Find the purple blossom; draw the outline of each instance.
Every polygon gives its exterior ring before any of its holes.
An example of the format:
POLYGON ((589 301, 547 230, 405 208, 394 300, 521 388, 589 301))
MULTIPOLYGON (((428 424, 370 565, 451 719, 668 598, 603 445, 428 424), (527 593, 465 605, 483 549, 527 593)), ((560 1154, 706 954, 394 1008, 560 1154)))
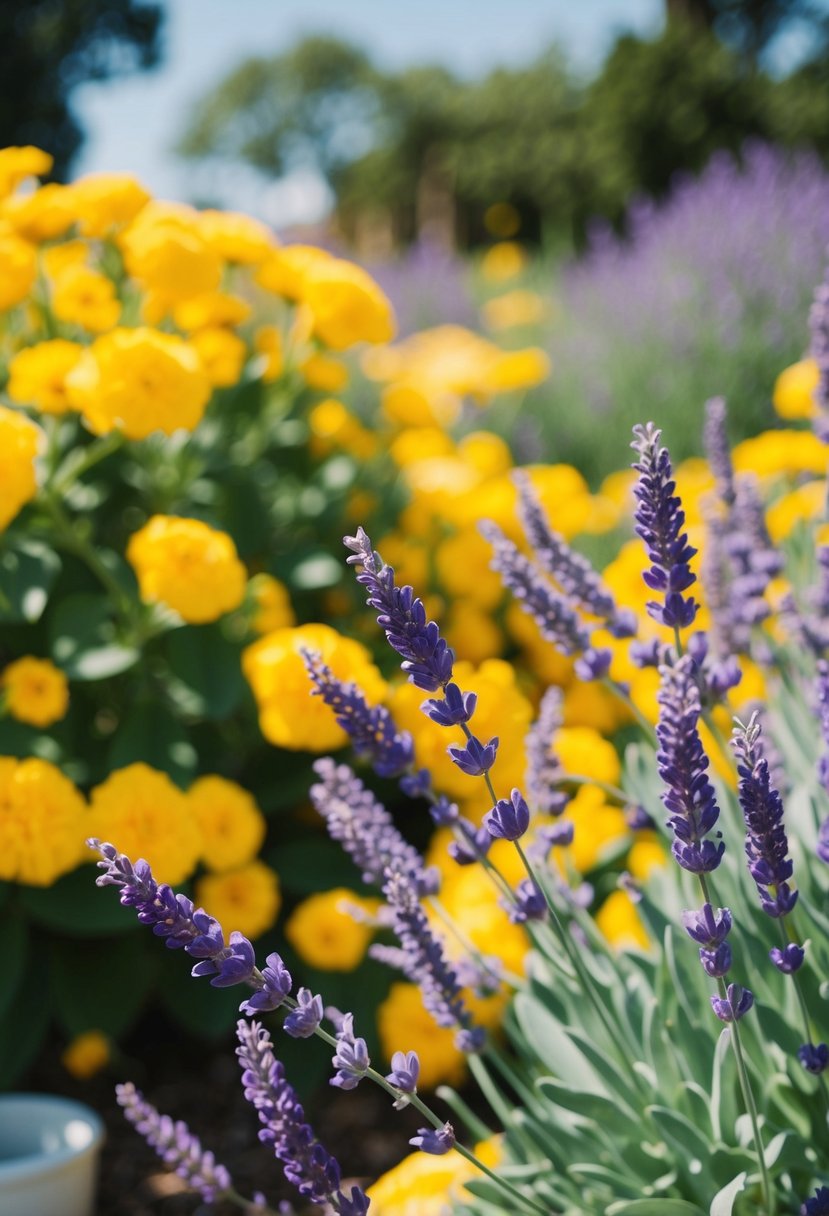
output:
POLYGON ((728 942, 723 942, 713 949, 707 949, 701 948, 699 953, 702 966, 708 976, 714 978, 720 978, 725 976, 731 968, 732 962, 732 955, 731 948, 728 942))
POLYGON ((818 842, 816 848, 817 855, 824 863, 829 864, 829 816, 821 822, 818 835, 818 842))
POLYGON ((515 787, 511 792, 509 799, 499 799, 494 806, 484 817, 483 823, 492 837, 517 842, 528 829, 530 818, 529 808, 520 791, 515 787))
POLYGON ((455 1134, 452 1125, 446 1122, 441 1129, 425 1128, 419 1129, 416 1135, 409 1140, 409 1144, 428 1154, 437 1155, 443 1155, 450 1151, 455 1145, 455 1134))
POLYGON ((268 1012, 278 1007, 290 993, 292 986, 292 978, 280 956, 275 952, 267 955, 265 967, 260 971, 264 987, 257 991, 240 1006, 240 1011, 253 1016, 261 1012, 268 1012))
POLYGON ((546 900, 543 892, 535 881, 527 877, 519 882, 516 889, 514 903, 501 902, 511 921, 519 925, 529 920, 543 920, 548 916, 548 910, 546 900))
MULTIPOLYGON (((829 662, 821 658, 817 665, 817 706, 824 752, 818 762, 817 770, 819 779, 825 791, 829 794, 829 662)), ((828 856, 822 860, 829 860, 828 856)))
POLYGON ((447 848, 449 854, 457 864, 463 866, 475 864, 485 858, 492 843, 493 839, 486 827, 476 828, 472 822, 464 817, 459 817, 454 824, 460 838, 450 842, 447 848))
POLYGON ((116 1098, 125 1116, 164 1162, 193 1189, 199 1192, 205 1203, 213 1204, 233 1189, 233 1183, 228 1170, 216 1161, 213 1153, 203 1149, 200 1141, 182 1121, 174 1121, 168 1116, 160 1114, 130 1082, 116 1085, 116 1098))
POLYGON ((735 495, 735 484, 731 450, 726 427, 727 412, 725 398, 715 397, 708 400, 705 404, 703 435, 703 447, 710 467, 715 479, 717 494, 727 508, 733 506, 735 495))
POLYGON ((717 1017, 722 1021, 726 1023, 738 1021, 750 1010, 754 1003, 754 997, 751 991, 735 983, 728 984, 726 997, 711 995, 711 1001, 712 1007, 717 1017))
POLYGON ((698 875, 718 868, 725 846, 706 838, 718 821, 719 811, 713 787, 707 775, 708 763, 699 735, 700 699, 695 677, 695 664, 690 655, 685 655, 672 667, 661 667, 662 684, 658 696, 660 711, 657 733, 659 748, 656 759, 659 773, 665 785, 662 800, 669 813, 668 826, 674 831, 673 854, 682 867, 698 875))
POLYGON ((444 727, 450 727, 466 723, 473 715, 477 702, 477 695, 473 692, 462 692, 456 684, 450 682, 446 686, 443 699, 430 699, 425 701, 421 707, 423 711, 431 720, 444 727))
POLYGON ((451 759, 461 771, 470 776, 483 776, 491 769, 495 761, 499 741, 498 737, 491 738, 488 743, 484 744, 474 736, 470 736, 465 746, 453 745, 448 747, 447 751, 451 759))
POLYGON ((792 974, 800 968, 805 958, 805 949, 797 943, 789 943, 782 949, 774 946, 769 952, 769 956, 772 962, 779 971, 784 974, 792 974))
POLYGON ((357 684, 340 681, 317 654, 304 650, 303 658, 310 677, 315 686, 314 693, 322 698, 334 711, 337 722, 348 735, 358 756, 368 760, 380 777, 394 777, 404 772, 414 762, 414 746, 411 734, 407 731, 399 731, 387 709, 382 706, 370 706, 357 684))
POLYGON ((390 645, 403 659, 402 667, 411 682, 426 691, 433 692, 445 687, 451 679, 454 654, 440 635, 437 624, 427 620, 424 605, 410 586, 396 587, 393 571, 372 548, 370 539, 360 527, 355 537, 345 536, 344 543, 354 554, 347 559, 349 564, 363 567, 356 580, 368 591, 367 603, 378 612, 378 620, 390 645))
MULTIPOLYGON (((255 967, 255 954, 251 944, 238 930, 230 934, 230 940, 227 950, 204 959, 193 967, 191 974, 196 977, 212 975, 211 985, 218 987, 226 987, 248 982, 252 978, 255 967)), ((196 953, 191 946, 190 953, 196 953)))
POLYGON ((783 805, 779 792, 771 785, 768 762, 763 755, 760 723, 755 712, 747 726, 738 723, 733 733, 732 744, 736 756, 739 781, 738 795, 747 830, 745 848, 749 870, 756 884, 763 910, 774 919, 784 916, 795 906, 799 894, 788 886, 793 871, 783 819, 783 805))
POLYGON ((802 1205, 800 1209, 800 1216, 829 1216, 829 1187, 821 1186, 815 1192, 814 1196, 806 1200, 802 1205))
POLYGON ((829 437, 829 268, 823 280, 816 289, 809 317, 811 336, 811 354, 818 366, 819 382, 814 394, 814 399, 819 411, 818 416, 815 420, 815 431, 825 443, 829 437))
POLYGON ((714 949, 726 940, 732 928, 732 917, 729 909, 720 909, 716 915, 710 903, 705 903, 700 911, 686 911, 682 913, 682 923, 689 936, 701 946, 707 949, 714 949))
POLYGON ((531 804, 537 811, 556 816, 563 812, 568 802, 567 795, 557 788, 564 778, 563 769, 553 747, 553 738, 562 725, 562 709, 563 695, 560 688, 551 685, 542 696, 537 719, 526 733, 525 746, 527 759, 526 786, 531 804))
POLYGON ((297 1006, 290 1011, 284 1020, 283 1028, 292 1038, 308 1038, 313 1036, 323 1020, 324 1012, 322 997, 311 993, 309 989, 302 987, 297 991, 297 1006))
POLYGON ((360 781, 348 766, 335 764, 330 758, 324 758, 314 763, 314 770, 320 780, 310 787, 310 795, 313 805, 325 820, 329 835, 339 843, 360 869, 365 882, 382 886, 387 868, 395 868, 410 874, 420 894, 433 894, 438 889, 439 873, 432 867, 427 869, 420 853, 402 837, 388 812, 360 781))
POLYGON ((364 1039, 355 1036, 353 1030, 353 1015, 348 1013, 343 1015, 336 1037, 337 1045, 332 1061, 335 1069, 335 1076, 331 1079, 330 1084, 344 1090, 354 1089, 367 1073, 370 1063, 366 1044, 364 1039))
POLYGON ((806 1070, 814 1075, 821 1075, 829 1065, 829 1046, 824 1043, 816 1044, 809 1043, 800 1047, 797 1053, 800 1062, 806 1070))
POLYGON ((674 494, 675 486, 669 452, 658 443, 662 432, 651 422, 634 427, 634 440, 631 445, 640 457, 633 467, 640 475, 634 491, 637 502, 635 514, 636 531, 645 544, 652 565, 643 575, 648 588, 662 594, 664 602, 650 601, 647 606, 648 614, 658 622, 670 628, 685 628, 694 622, 697 608, 696 601, 682 594, 696 581, 689 564, 697 551, 690 546, 684 529, 685 517, 679 498, 674 494))
POLYGON ((240 1020, 237 1025, 239 1044, 236 1051, 242 1070, 242 1081, 246 1098, 256 1109, 262 1128, 259 1133, 259 1140, 272 1145, 275 1156, 282 1164, 286 1178, 306 1200, 322 1205, 330 1203, 339 1216, 363 1216, 369 1205, 367 1197, 356 1186, 347 1197, 340 1191, 341 1171, 337 1162, 317 1139, 305 1118, 304 1110, 293 1088, 287 1081, 282 1063, 275 1058, 269 1034, 259 1023, 240 1020))
POLYGON ((390 1073, 386 1075, 386 1080, 392 1085, 406 1094, 413 1094, 417 1092, 417 1084, 420 1068, 420 1063, 416 1052, 411 1051, 407 1052, 395 1051, 392 1056, 390 1073))
POLYGON ((491 567, 501 574, 503 582, 516 598, 524 611, 534 618, 544 638, 568 657, 589 650, 590 642, 589 632, 569 602, 549 581, 538 566, 522 554, 514 543, 508 539, 497 525, 491 521, 482 521, 478 526, 481 534, 492 546, 494 551, 491 567))

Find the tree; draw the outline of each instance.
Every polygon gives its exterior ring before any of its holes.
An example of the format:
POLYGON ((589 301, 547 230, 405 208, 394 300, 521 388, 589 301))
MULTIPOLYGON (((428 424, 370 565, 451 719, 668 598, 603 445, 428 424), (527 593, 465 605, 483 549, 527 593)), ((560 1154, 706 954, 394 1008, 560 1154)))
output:
POLYGON ((55 156, 54 177, 64 178, 85 137, 71 104, 72 92, 78 85, 152 67, 159 61, 162 11, 158 4, 127 0, 0 0, 0 146, 33 143, 55 156))
POLYGON ((813 0, 666 0, 666 16, 669 24, 673 21, 687 21, 714 34, 729 46, 754 64, 759 63, 763 54, 785 28, 793 23, 800 23, 810 28, 816 41, 825 43, 827 36, 827 23, 826 10, 813 0))

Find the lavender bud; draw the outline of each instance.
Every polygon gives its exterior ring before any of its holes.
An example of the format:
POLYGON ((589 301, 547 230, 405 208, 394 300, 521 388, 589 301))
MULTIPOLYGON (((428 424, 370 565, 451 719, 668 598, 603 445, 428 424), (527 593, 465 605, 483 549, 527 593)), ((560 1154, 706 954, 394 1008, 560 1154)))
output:
POLYGON ((484 816, 483 824, 493 838, 513 841, 520 839, 528 829, 530 817, 529 808, 520 791, 515 788, 511 791, 510 800, 499 799, 491 810, 484 816))
POLYGON ((436 1155, 444 1155, 454 1147, 455 1141, 455 1134, 452 1125, 447 1122, 441 1129, 425 1128, 419 1129, 417 1134, 409 1140, 409 1144, 429 1154, 436 1155))
POLYGON ((320 1025, 324 1016, 323 1003, 320 995, 313 995, 309 989, 303 987, 297 991, 297 1007, 286 1016, 282 1027, 292 1038, 307 1038, 312 1037, 320 1025))
POLYGON ((800 1047, 797 1054, 799 1060, 805 1069, 814 1075, 821 1075, 829 1065, 829 1047, 824 1043, 814 1045, 810 1043, 800 1047))
POLYGON ((468 721, 473 715, 477 702, 477 695, 473 692, 462 692, 456 684, 450 682, 446 686, 443 699, 427 699, 421 706, 422 711, 433 721, 442 726, 449 727, 460 725, 468 721))
POLYGON ((716 1015, 722 1022, 729 1023, 738 1021, 750 1010, 754 1003, 754 997, 750 989, 742 988, 739 984, 733 983, 728 985, 727 996, 723 998, 717 995, 711 995, 711 1001, 712 1007, 716 1015))
POLYGON ((493 738, 486 744, 482 744, 476 737, 472 736, 464 747, 454 745, 447 748, 448 753, 455 764, 465 773, 470 776, 482 776, 489 771, 495 761, 499 741, 498 737, 493 738))
POLYGON ((795 943, 790 943, 783 949, 774 946, 769 952, 769 956, 772 962, 779 971, 784 974, 792 974, 800 969, 805 957, 805 951, 803 947, 795 943))

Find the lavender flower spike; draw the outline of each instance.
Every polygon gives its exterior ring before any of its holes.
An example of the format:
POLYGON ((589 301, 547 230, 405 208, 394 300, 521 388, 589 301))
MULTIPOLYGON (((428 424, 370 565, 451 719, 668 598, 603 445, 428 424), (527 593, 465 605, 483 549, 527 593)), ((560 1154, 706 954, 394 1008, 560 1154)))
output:
POLYGON ((441 1129, 423 1128, 419 1129, 417 1135, 409 1140, 410 1144, 424 1152, 434 1155, 443 1155, 450 1151, 455 1145, 455 1134, 452 1125, 446 1122, 441 1129))
POLYGON ((779 792, 771 785, 768 762, 763 755, 760 725, 756 711, 746 726, 738 721, 733 731, 732 746, 736 756, 739 781, 738 795, 747 830, 745 846, 749 871, 756 884, 763 910, 773 918, 783 917, 793 909, 799 895, 789 887, 794 865, 788 855, 788 843, 783 822, 783 805, 779 792))
POLYGON ((336 1073, 329 1083, 344 1090, 354 1089, 366 1074, 370 1065, 370 1061, 365 1040, 353 1034, 353 1015, 349 1013, 342 1016, 339 1029, 336 1036, 337 1045, 333 1060, 336 1073))
POLYGON ((820 413, 814 424, 816 433, 825 443, 829 438, 829 268, 823 280, 816 289, 809 317, 809 323, 811 334, 811 354, 817 363, 819 372, 819 382, 814 394, 814 399, 820 413))
POLYGON ((645 543, 652 566, 643 575, 648 588, 664 594, 664 604, 653 601, 647 604, 649 616, 670 628, 684 628, 694 622, 697 608, 696 601, 682 594, 696 581, 689 564, 696 552, 689 544, 684 530, 685 517, 679 498, 674 495, 675 486, 668 449, 659 446, 661 432, 650 421, 647 425, 634 427, 635 439, 631 445, 639 455, 639 460, 633 466, 640 474, 634 493, 637 500, 635 516, 637 533, 645 543))
POLYGON ((211 986, 223 987, 243 983, 254 989, 254 995, 242 1009, 273 1010, 282 1005, 291 987, 291 977, 280 957, 274 953, 268 956, 265 971, 257 970, 252 944, 240 933, 233 932, 227 945, 220 924, 202 909, 195 909, 191 901, 165 884, 156 883, 149 864, 141 858, 134 865, 127 856, 118 852, 114 845, 90 838, 87 845, 101 854, 102 860, 97 863, 102 872, 95 881, 98 886, 114 885, 121 888, 120 899, 122 905, 135 908, 139 921, 165 940, 169 948, 182 948, 190 955, 200 960, 192 969, 193 976, 211 975, 211 986))
POLYGON ((726 997, 711 995, 711 1001, 712 1007, 717 1017, 725 1023, 737 1022, 753 1007, 754 997, 751 991, 735 983, 728 984, 726 997))
POLYGON ((240 1020, 237 1025, 239 1045, 235 1051, 240 1061, 245 1097, 253 1105, 263 1126, 258 1139, 272 1145, 275 1156, 282 1163, 286 1179, 295 1186, 303 1197, 316 1204, 329 1204, 339 1216, 364 1216, 371 1202, 359 1188, 353 1187, 350 1197, 340 1192, 341 1174, 339 1164, 316 1138, 312 1129, 306 1122, 304 1111, 293 1088, 286 1079, 283 1065, 275 1058, 269 1034, 259 1023, 240 1020))
POLYGON ((669 813, 668 824, 674 832, 673 853, 680 866, 693 873, 701 874, 717 869, 724 851, 722 840, 717 844, 706 838, 716 825, 719 815, 714 789, 707 775, 708 759, 703 750, 698 731, 698 722, 701 710, 699 693, 695 677, 695 664, 690 655, 685 655, 672 667, 661 667, 662 684, 658 697, 660 708, 657 736, 659 744, 656 766, 665 785, 662 800, 669 813))
POLYGON ((198 1192, 207 1204, 215 1203, 232 1190, 233 1183, 228 1170, 216 1161, 213 1153, 203 1149, 200 1141, 182 1121, 174 1121, 168 1116, 160 1114, 130 1082, 116 1085, 116 1098, 127 1119, 169 1167, 193 1189, 198 1192))
POLYGON ((454 654, 440 634, 437 624, 427 620, 424 605, 410 586, 396 587, 393 571, 372 548, 370 539, 361 527, 355 537, 344 537, 344 543, 353 553, 347 563, 363 567, 356 580, 368 590, 367 603, 378 611, 377 619, 393 649, 403 658, 402 669, 407 672, 410 682, 430 693, 444 687, 451 680, 454 654))
POLYGON ((563 695, 560 688, 551 685, 543 694, 537 718, 526 734, 525 745, 527 759, 526 788, 530 803, 537 810, 550 815, 557 816, 563 813, 568 801, 567 795, 557 788, 565 776, 560 761, 553 750, 553 738, 562 724, 562 709, 563 695))
POLYGON ((380 777, 395 777, 404 772, 414 762, 414 746, 411 734, 407 731, 399 731, 387 709, 382 705, 370 706, 357 684, 340 681, 317 654, 306 650, 301 653, 314 687, 314 694, 320 696, 333 710, 338 724, 349 736, 358 757, 367 759, 380 777))
POLYGON ((360 781, 348 766, 335 764, 329 757, 316 761, 313 767, 319 779, 310 789, 310 797, 315 808, 325 819, 330 836, 338 842, 361 870, 364 882, 382 886, 389 868, 401 870, 411 877, 419 894, 435 894, 439 884, 438 872, 433 867, 427 868, 420 853, 402 837, 388 812, 360 781))

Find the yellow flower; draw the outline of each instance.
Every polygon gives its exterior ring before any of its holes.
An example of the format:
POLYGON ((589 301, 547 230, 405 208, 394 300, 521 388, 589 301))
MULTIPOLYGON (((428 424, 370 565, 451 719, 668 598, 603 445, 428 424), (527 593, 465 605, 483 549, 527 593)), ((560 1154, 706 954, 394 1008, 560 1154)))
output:
POLYGON ((37 259, 35 247, 15 234, 8 232, 0 232, 0 311, 8 310, 18 304, 27 297, 35 281, 37 270, 37 259))
POLYGON ((379 901, 368 901, 346 888, 336 888, 322 893, 311 895, 296 907, 285 925, 285 935, 300 957, 311 966, 321 970, 352 971, 362 962, 374 931, 372 925, 356 920, 346 909, 350 903, 368 913, 376 911, 379 901))
POLYGON ((71 781, 49 762, 32 757, 21 761, 3 756, 0 760, 0 879, 38 886, 48 886, 77 866, 85 852, 84 841, 89 834, 84 800, 71 781))
POLYGON ((528 290, 516 289, 486 301, 482 309, 485 322, 490 329, 498 331, 537 324, 544 320, 548 312, 547 302, 538 293, 528 290))
POLYGON ((14 356, 9 365, 8 395, 16 402, 34 406, 46 414, 63 414, 71 408, 67 394, 66 377, 77 363, 84 350, 79 344, 61 339, 53 339, 27 347, 14 356))
POLYGON ((596 923, 598 928, 614 948, 618 950, 636 948, 647 950, 651 943, 637 908, 626 891, 620 889, 611 893, 596 914, 596 923))
POLYGON ((181 339, 146 327, 116 329, 94 341, 67 378, 70 401, 83 415, 90 429, 101 435, 120 428, 130 439, 141 439, 159 430, 169 435, 180 429, 193 430, 201 420, 210 395, 210 384, 194 349, 181 339))
POLYGON ((216 775, 207 775, 196 780, 186 794, 201 835, 201 857, 206 866, 215 873, 241 867, 256 855, 265 837, 266 829, 265 819, 251 794, 239 785, 216 775))
POLYGON ((492 282, 503 282, 520 274, 524 268, 527 260, 525 251, 519 244, 513 241, 502 241, 494 245, 486 251, 481 262, 481 270, 484 278, 492 282))
POLYGON ((121 304, 117 297, 114 284, 108 277, 84 265, 73 265, 62 271, 55 280, 52 295, 52 309, 58 319, 71 324, 76 324, 88 330, 98 333, 112 329, 118 322, 121 312, 121 304))
POLYGON ((0 405, 0 531, 17 515, 23 505, 32 499, 37 493, 35 458, 41 445, 43 435, 39 427, 18 412, 0 405))
POLYGON ((379 287, 365 270, 345 260, 329 258, 311 264, 304 276, 303 299, 310 309, 314 320, 314 331, 324 343, 335 350, 343 350, 360 342, 383 343, 391 340, 395 332, 395 323, 391 304, 379 287))
POLYGON ((348 368, 342 361, 321 352, 313 352, 299 364, 299 370, 309 387, 317 390, 331 393, 337 392, 348 384, 349 376, 348 368))
POLYGON ((230 330, 217 326, 212 326, 198 329, 192 336, 190 340, 212 385, 216 387, 229 387, 238 383, 247 355, 247 348, 245 342, 230 330))
POLYGON ((57 237, 71 225, 74 218, 69 202, 71 191, 66 187, 53 182, 25 195, 19 194, 5 199, 2 208, 2 215, 13 227, 18 234, 27 240, 37 243, 57 237))
POLYGON ((604 735, 612 733, 630 720, 630 714, 622 701, 599 683, 594 681, 586 682, 575 678, 566 688, 563 705, 563 722, 565 727, 592 727, 604 735))
POLYGON ((770 537, 776 545, 789 537, 799 523, 811 523, 822 516, 825 512, 827 491, 826 480, 822 478, 804 484, 780 498, 770 506, 766 514, 766 520, 770 537))
POLYGON ((252 939, 259 937, 275 924, 281 904, 278 875, 261 861, 254 861, 238 869, 201 878, 196 885, 196 902, 220 923, 227 934, 237 931, 252 939))
MULTIPOLYGON (((568 848, 568 855, 572 865, 581 874, 589 873, 596 865, 606 859, 609 853, 617 851, 628 836, 628 830, 624 815, 621 809, 606 802, 601 791, 592 785, 581 788, 568 805, 568 815, 573 820, 575 828, 573 844, 568 848)), ((556 856, 560 856, 561 850, 555 849, 556 856)))
POLYGON ((245 595, 246 570, 238 558, 232 538, 199 520, 179 517, 156 515, 131 537, 125 553, 136 574, 142 599, 146 602, 167 604, 187 622, 198 624, 213 621, 239 606, 245 595))
MULTIPOLYGON (((457 1153, 440 1156, 430 1155, 419 1151, 411 1154, 377 1180, 367 1192, 370 1199, 372 1216, 449 1216, 468 1196, 463 1184, 479 1175, 477 1168, 457 1153)), ((490 1168, 495 1170, 503 1156, 500 1136, 495 1136, 474 1146, 475 1156, 490 1168)))
POLYGON ((267 573, 259 573, 250 580, 249 587, 255 608, 250 624, 252 629, 259 634, 265 634, 275 630, 295 626, 296 620, 287 587, 280 581, 267 573))
POLYGON ((261 374, 264 383, 270 383, 280 378, 283 373, 285 364, 284 351, 284 343, 281 332, 276 326, 269 325, 259 327, 254 333, 254 348, 264 363, 261 374))
POLYGON ((150 195, 135 178, 127 174, 105 174, 101 173, 83 177, 70 186, 72 207, 82 233, 91 237, 103 237, 111 234, 112 230, 131 222, 149 201, 150 195))
POLYGON ((669 864, 669 855, 664 846, 655 835, 649 833, 638 835, 628 854, 627 869, 634 878, 642 881, 646 880, 651 871, 658 868, 663 868, 669 864))
POLYGON ((67 711, 69 700, 68 682, 63 672, 48 660, 25 656, 9 664, 0 675, 0 686, 4 694, 6 707, 11 716, 18 720, 37 727, 43 728, 61 719, 67 711))
POLYGON ((370 704, 378 704, 385 695, 386 685, 365 647, 356 641, 342 636, 329 626, 322 624, 308 624, 292 628, 280 629, 266 635, 243 651, 242 668, 257 701, 261 731, 270 743, 292 750, 305 750, 317 753, 343 747, 348 736, 336 722, 333 712, 318 696, 311 696, 312 685, 307 673, 301 652, 305 649, 318 653, 338 678, 358 684, 370 704))
POLYGON ((334 260, 330 254, 323 250, 312 246, 297 244, 272 250, 270 255, 260 266, 256 275, 256 280, 265 290, 292 300, 300 300, 304 293, 306 276, 313 266, 319 263, 334 260))
POLYGON ((733 451, 734 468, 738 473, 751 472, 760 477, 811 473, 817 477, 826 473, 826 447, 813 432, 780 429, 766 432, 737 444, 733 451))
POLYGON ((114 843, 118 849, 133 858, 143 857, 149 862, 158 881, 175 885, 185 880, 195 869, 201 850, 200 834, 190 802, 166 774, 140 762, 131 764, 114 772, 91 792, 90 830, 85 833, 114 843))
POLYGON ((232 263, 248 265, 259 264, 271 254, 274 246, 274 237, 266 226, 248 215, 234 211, 205 210, 198 213, 198 229, 209 247, 223 259, 232 263))
POLYGON ((617 751, 610 742, 602 737, 597 730, 586 726, 561 727, 553 740, 553 750, 559 758, 565 773, 590 777, 596 780, 617 785, 621 776, 621 766, 617 751))
POLYGON ((83 265, 88 257, 89 247, 85 241, 76 239, 49 246, 41 251, 41 264, 47 276, 51 279, 55 279, 69 267, 83 265))
POLYGON ((0 198, 10 195, 24 181, 29 177, 45 175, 53 166, 53 156, 33 145, 7 147, 0 150, 0 198))
POLYGON ((178 303, 173 310, 174 323, 183 330, 190 332, 213 326, 235 326, 245 321, 251 313, 251 306, 241 297, 217 291, 191 297, 178 303))
POLYGON ((774 386, 772 398, 774 407, 779 416, 787 420, 811 419, 817 414, 817 408, 814 397, 819 384, 820 374, 816 360, 808 358, 789 366, 778 376, 774 386))
POLYGON ((442 588, 454 597, 466 596, 484 609, 494 609, 503 598, 504 590, 500 575, 491 569, 492 547, 474 526, 462 529, 440 543, 435 555, 436 568, 442 588))
MULTIPOLYGON (((499 958, 509 972, 519 975, 524 973, 524 963, 529 947, 528 935, 521 926, 512 923, 498 901, 499 896, 489 876, 478 866, 460 867, 454 866, 445 878, 441 894, 441 901, 452 919, 481 952, 499 958)), ((510 847, 493 855, 493 859, 500 867, 505 855, 517 859, 517 851, 510 847)), ((517 881, 521 874, 516 867, 511 875, 508 869, 507 875, 517 881)), ((447 949, 452 949, 452 940, 447 938, 447 949)))
POLYGON ((438 1026, 429 1012, 425 1009, 418 986, 410 983, 394 983, 387 997, 378 1008, 377 1015, 379 1036, 384 1056, 389 1060, 395 1050, 416 1051, 421 1061, 419 1085, 422 1089, 432 1089, 442 1083, 457 1085, 464 1075, 466 1063, 464 1054, 455 1046, 453 1029, 438 1026))
POLYGON ((362 425, 358 419, 346 409, 343 403, 333 398, 329 398, 314 406, 309 415, 309 423, 312 435, 312 447, 321 455, 326 453, 334 446, 350 453, 360 460, 368 459, 376 453, 378 442, 376 436, 362 425))
POLYGON ((409 427, 396 436, 388 447, 393 460, 403 469, 422 460, 452 456, 456 450, 453 440, 442 430, 436 427, 409 427))
POLYGON ((504 648, 504 635, 492 615, 472 599, 458 598, 451 605, 445 619, 444 636, 455 651, 457 658, 478 665, 488 659, 498 657, 504 648))
POLYGON ((487 374, 482 379, 483 392, 495 394, 533 387, 543 382, 550 375, 551 365, 548 356, 539 348, 533 347, 504 353, 491 364, 487 374))
POLYGON ((512 456, 508 445, 501 437, 487 431, 476 431, 469 433, 460 440, 457 446, 458 453, 462 460, 470 465, 485 478, 498 476, 509 471, 512 466, 512 456))
POLYGON ((61 1062, 66 1070, 77 1080, 88 1080, 106 1067, 111 1057, 111 1048, 109 1039, 99 1030, 89 1030, 78 1035, 72 1040, 61 1056, 61 1062))

